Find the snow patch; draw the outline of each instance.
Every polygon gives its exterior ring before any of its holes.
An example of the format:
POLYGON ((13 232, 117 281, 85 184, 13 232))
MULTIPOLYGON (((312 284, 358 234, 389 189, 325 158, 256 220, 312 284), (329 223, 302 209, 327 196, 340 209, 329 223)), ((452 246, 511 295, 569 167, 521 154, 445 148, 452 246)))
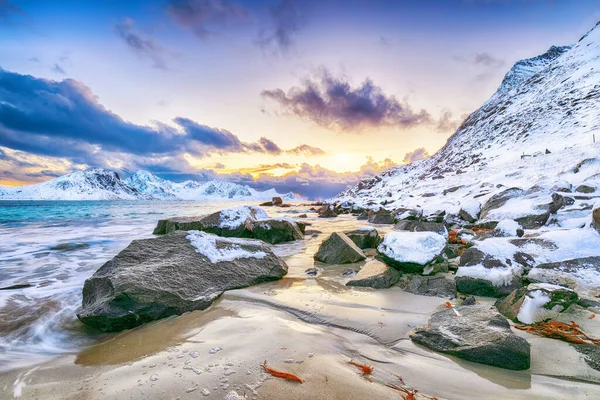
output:
POLYGON ((199 231, 192 230, 188 232, 187 239, 190 240, 191 245, 196 248, 196 252, 205 256, 213 263, 228 261, 232 261, 236 259, 251 258, 261 259, 267 256, 267 253, 263 251, 249 251, 242 248, 241 245, 257 245, 257 241, 234 238, 225 238, 199 231))
POLYGON ((266 212, 262 208, 254 206, 241 206, 222 210, 220 213, 220 219, 219 228, 228 228, 233 229, 238 227, 247 221, 248 219, 253 220, 265 220, 269 218, 266 212))
POLYGON ((384 237, 383 242, 378 246, 378 251, 388 257, 399 262, 406 263, 426 264, 441 254, 446 245, 446 239, 442 236, 433 232, 406 232, 400 231, 387 233, 384 237))

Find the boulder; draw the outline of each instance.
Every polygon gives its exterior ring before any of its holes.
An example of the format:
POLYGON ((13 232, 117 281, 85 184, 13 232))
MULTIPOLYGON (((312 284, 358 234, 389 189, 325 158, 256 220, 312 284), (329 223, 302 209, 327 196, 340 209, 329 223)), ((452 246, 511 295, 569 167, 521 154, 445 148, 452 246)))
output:
POLYGON ((362 250, 355 245, 353 241, 348 238, 344 233, 340 233, 334 232, 322 243, 314 257, 315 260, 329 264, 342 264, 358 262, 366 259, 366 257, 362 250))
POLYGON ((498 221, 505 219, 513 219, 521 225, 525 229, 537 229, 546 224, 550 215, 548 204, 539 204, 540 199, 536 198, 525 197, 526 195, 539 196, 536 190, 532 189, 528 192, 518 188, 509 188, 493 196, 486 202, 481 211, 479 227, 494 228, 498 221), (510 200, 522 197, 518 202, 503 208, 510 200))
POLYGON ((552 196, 552 200, 550 204, 549 205, 549 211, 551 214, 555 214, 562 208, 569 205, 573 205, 575 201, 572 197, 569 197, 563 196, 558 193, 553 193, 552 196))
POLYGON ((600 207, 593 209, 592 214, 592 221, 591 225, 596 231, 600 233, 600 207))
POLYGON ((283 201, 281 197, 273 197, 272 199, 272 203, 274 206, 278 206, 283 204, 283 201))
POLYGON ((242 206, 222 210, 206 216, 194 217, 178 217, 159 221, 153 233, 156 234, 166 234, 178 230, 186 231, 193 230, 198 230, 226 237, 244 237, 248 238, 252 237, 252 233, 248 228, 248 223, 262 219, 268 219, 268 215, 262 208, 253 206, 242 206))
POLYGON ((565 310, 578 301, 578 294, 574 291, 560 286, 543 283, 535 283, 514 291, 506 297, 497 301, 495 305, 498 310, 506 317, 516 322, 531 324, 552 318, 556 318, 560 312, 565 310))
POLYGON ((481 203, 475 199, 471 199, 466 201, 462 204, 458 216, 463 220, 467 222, 472 223, 476 222, 479 218, 480 212, 481 214, 482 207, 481 203))
POLYGON ((270 247, 261 241, 220 237, 200 231, 177 231, 170 234, 150 239, 136 240, 96 271, 84 284, 82 306, 77 316, 83 323, 107 332, 113 332, 136 327, 147 322, 190 311, 205 309, 224 291, 253 285, 258 283, 280 279, 287 273, 288 266, 271 251, 270 247))
POLYGON ((421 210, 405 208, 398 208, 393 211, 392 214, 393 217, 395 222, 403 220, 417 220, 421 218, 422 212, 421 210))
POLYGON ((382 242, 377 248, 382 258, 388 265, 407 272, 422 272, 426 265, 434 260, 443 253, 446 243, 446 239, 442 236, 433 232, 411 232, 400 231, 387 233, 382 242))
POLYGON ((496 237, 513 237, 517 236, 517 234, 521 227, 519 223, 510 219, 506 219, 499 222, 498 223, 491 233, 491 236, 496 237))
POLYGON ((318 210, 317 209, 318 217, 321 218, 334 218, 338 216, 338 214, 334 211, 333 206, 326 205, 318 210))
POLYGON ((423 276, 415 275, 410 278, 408 283, 404 288, 405 291, 419 295, 435 297, 450 298, 456 297, 456 286, 454 280, 442 275, 434 276, 423 276))
POLYGON ((383 289, 388 288, 398 282, 400 275, 398 271, 377 260, 369 260, 362 268, 350 281, 346 283, 346 286, 365 287, 369 287, 377 289, 383 289))
POLYGON ((389 211, 386 210, 382 208, 375 212, 373 211, 369 211, 368 216, 368 220, 370 223, 377 224, 392 224, 394 223, 394 219, 389 211))
POLYGON ((344 232, 348 238, 354 242, 359 249, 376 248, 381 241, 378 231, 374 228, 369 226, 364 226, 352 231, 348 231, 344 232))
POLYGON ((529 271, 527 277, 529 281, 553 284, 575 289, 579 289, 580 281, 584 286, 593 287, 597 287, 600 282, 600 256, 591 256, 582 258, 572 259, 556 262, 539 264, 529 271))
POLYGON ((279 219, 271 219, 249 222, 249 230, 251 231, 253 239, 258 239, 271 244, 275 244, 297 240, 302 240, 304 237, 303 231, 304 229, 304 225, 299 224, 288 218, 283 218, 279 219))
POLYGON ((509 322, 499 313, 488 306, 475 304, 448 309, 433 314, 426 327, 414 329, 409 335, 412 341, 435 351, 455 356, 470 361, 512 370, 524 370, 530 368, 530 345, 526 340, 516 335, 511 331, 509 322))
POLYGON ((525 194, 525 190, 518 188, 514 187, 505 190, 492 196, 488 200, 481 209, 480 215, 480 219, 485 219, 490 214, 492 210, 496 210, 506 204, 510 199, 522 196, 525 194))
POLYGON ((581 193, 592 193, 596 191, 596 188, 588 185, 583 184, 576 187, 575 191, 581 193))
POLYGON ((402 231, 419 232, 434 232, 440 234, 438 235, 446 236, 448 235, 448 231, 443 223, 431 222, 417 221, 407 220, 403 220, 394 225, 394 230, 402 231))

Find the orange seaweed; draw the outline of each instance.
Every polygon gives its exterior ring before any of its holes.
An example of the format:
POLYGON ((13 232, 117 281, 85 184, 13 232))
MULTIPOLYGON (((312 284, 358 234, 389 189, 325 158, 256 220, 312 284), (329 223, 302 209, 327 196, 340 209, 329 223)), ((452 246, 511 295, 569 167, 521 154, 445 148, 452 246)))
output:
POLYGON ((353 362, 354 361, 349 361, 348 363, 361 369, 362 371, 362 375, 368 375, 372 373, 373 369, 371 366, 361 364, 353 362))
POLYGON ((445 304, 445 308, 448 309, 452 308, 453 307, 451 303, 448 301, 446 301, 445 304))
POLYGON ((592 344, 600 346, 600 340, 589 337, 585 332, 580 329, 580 326, 573 321, 569 324, 558 321, 551 321, 549 322, 541 323, 534 325, 526 326, 528 325, 515 325, 515 328, 534 334, 578 344, 592 344))
POLYGON ((304 381, 297 376, 289 373, 283 372, 278 371, 267 367, 267 363, 266 359, 262 365, 262 366, 265 372, 266 372, 273 376, 281 378, 287 380, 298 382, 302 385, 303 382, 304 381))
POLYGON ((592 319, 595 318, 596 314, 591 314, 588 318, 588 319, 592 319))

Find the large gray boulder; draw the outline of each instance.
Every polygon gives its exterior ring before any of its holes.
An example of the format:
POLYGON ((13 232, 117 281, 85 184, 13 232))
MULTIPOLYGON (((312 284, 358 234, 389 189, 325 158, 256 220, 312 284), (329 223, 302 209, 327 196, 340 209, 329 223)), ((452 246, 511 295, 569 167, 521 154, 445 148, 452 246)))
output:
POLYGON ((596 231, 600 233, 600 207, 593 209, 592 214, 592 221, 591 225, 596 231))
POLYGON ((273 219, 253 221, 248 224, 248 228, 251 232, 251 236, 255 239, 258 239, 271 244, 275 244, 297 240, 302 240, 304 236, 303 232, 304 224, 300 224, 288 218, 283 218, 279 219, 273 219))
POLYGON ((177 231, 170 234, 150 239, 136 240, 96 271, 84 284, 82 306, 77 316, 83 323, 108 332, 120 331, 138 326, 147 322, 190 311, 205 309, 226 290, 247 287, 258 283, 280 279, 287 273, 288 266, 271 251, 270 247, 261 241, 228 238, 224 238, 198 231, 177 231))
POLYGON ((268 219, 268 215, 262 208, 254 206, 242 206, 222 210, 209 215, 196 217, 177 217, 159 221, 153 233, 156 234, 166 234, 178 230, 186 231, 193 230, 197 230, 215 234, 219 236, 230 237, 252 237, 252 233, 248 228, 248 224, 253 221, 268 219))
POLYGON ((507 203, 511 199, 525 195, 525 190, 519 188, 514 187, 505 190, 490 197, 486 203, 482 206, 480 214, 480 219, 486 219, 490 213, 494 210, 498 209, 507 203))
POLYGON ((368 222, 375 224, 394 224, 394 218, 390 212, 382 208, 377 211, 368 211, 368 222))
POLYGON ((377 247, 381 241, 378 231, 374 228, 369 226, 365 226, 355 230, 349 231, 344 232, 345 235, 357 245, 360 249, 377 248, 377 247))
POLYGON ((494 228, 498 222, 504 219, 513 219, 521 225, 525 229, 537 229, 546 224, 550 216, 550 204, 538 204, 542 201, 539 193, 533 190, 528 191, 518 188, 510 188, 494 195, 483 205, 480 215, 480 222, 478 223, 481 227, 494 228), (532 207, 530 205, 531 210, 527 215, 522 210, 523 206, 507 205, 509 201, 520 197, 528 199, 536 205, 532 207))
POLYGON ((322 243, 314 257, 315 260, 329 264, 342 264, 358 262, 366 259, 365 255, 360 248, 359 248, 343 233, 334 232, 322 243))
POLYGON ((574 291, 560 286, 542 283, 535 283, 516 290, 504 298, 497 301, 495 305, 498 310, 506 317, 516 322, 521 322, 527 324, 531 324, 552 318, 556 318, 560 312, 565 310, 578 301, 578 294, 574 291))
POLYGON ((467 306, 460 306, 453 309, 447 309, 433 314, 426 327, 414 329, 409 335, 412 341, 435 351, 455 356, 470 361, 512 370, 524 370, 530 368, 530 345, 526 340, 516 335, 511 331, 509 321, 499 313, 488 306, 475 304, 467 306))
POLYGON ((404 289, 407 292, 419 295, 435 297, 450 298, 456 297, 456 286, 455 281, 443 275, 433 276, 422 276, 416 275, 411 277, 404 289))
POLYGON ((346 286, 365 287, 369 287, 377 289, 383 289, 388 288, 398 282, 400 275, 398 271, 377 260, 371 260, 366 263, 353 279, 346 283, 346 286))
POLYGON ((531 282, 537 282, 546 283, 563 286, 573 289, 579 289, 580 281, 586 286, 596 286, 595 282, 600 281, 600 256, 591 256, 582 258, 572 259, 556 262, 539 264, 528 272, 527 277, 531 282))

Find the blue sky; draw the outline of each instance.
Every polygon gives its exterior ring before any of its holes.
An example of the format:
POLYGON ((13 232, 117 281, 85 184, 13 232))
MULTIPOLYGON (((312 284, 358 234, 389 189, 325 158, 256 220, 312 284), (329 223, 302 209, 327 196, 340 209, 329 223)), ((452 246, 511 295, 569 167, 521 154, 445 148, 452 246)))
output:
POLYGON ((377 173, 390 166, 431 154, 440 148, 465 116, 479 107, 496 89, 514 62, 541 54, 551 46, 574 43, 600 19, 600 3, 595 0, 437 0, 405 1, 365 0, 333 1, 299 0, 239 1, 232 0, 76 1, 0 0, 0 184, 23 184, 37 182, 77 169, 100 165, 126 174, 144 168, 172 180, 222 178, 262 188, 274 187, 316 197, 328 196, 363 176, 377 173))

